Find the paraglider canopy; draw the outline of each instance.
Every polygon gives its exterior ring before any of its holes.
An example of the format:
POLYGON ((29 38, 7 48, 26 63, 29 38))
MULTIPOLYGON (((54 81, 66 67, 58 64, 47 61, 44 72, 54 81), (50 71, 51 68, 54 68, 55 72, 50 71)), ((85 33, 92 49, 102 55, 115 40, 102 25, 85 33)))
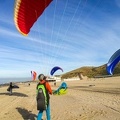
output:
POLYGON ((61 67, 57 66, 55 66, 55 68, 54 66, 50 72, 50 75, 53 75, 57 70, 61 70, 63 73, 63 69, 61 67))
POLYGON ((67 90, 68 87, 66 82, 62 82, 62 83, 58 89, 53 92, 54 95, 59 95, 66 94, 67 90))
POLYGON ((112 55, 107 64, 106 68, 108 73, 112 75, 115 67, 118 63, 120 60, 120 49, 118 50, 112 55))
POLYGON ((37 75, 38 74, 34 71, 31 71, 31 76, 33 81, 36 79, 37 75))
POLYGON ((45 9, 50 3, 53 0, 16 0, 15 2, 14 15, 14 19, 16 27, 20 33, 24 34, 22 35, 27 35, 30 31, 30 30, 33 25, 37 20, 41 14, 42 14, 45 9))
POLYGON ((62 88, 67 89, 67 83, 66 82, 62 82, 61 86, 59 87, 62 88))

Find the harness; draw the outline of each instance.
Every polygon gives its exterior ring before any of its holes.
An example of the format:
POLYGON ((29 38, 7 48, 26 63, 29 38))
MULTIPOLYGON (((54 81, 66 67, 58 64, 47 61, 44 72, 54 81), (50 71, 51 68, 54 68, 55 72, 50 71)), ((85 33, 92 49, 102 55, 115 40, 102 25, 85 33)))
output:
POLYGON ((47 106, 49 103, 49 95, 48 91, 46 87, 46 82, 42 83, 38 83, 37 86, 37 95, 39 91, 39 89, 42 89, 45 97, 45 102, 47 106))

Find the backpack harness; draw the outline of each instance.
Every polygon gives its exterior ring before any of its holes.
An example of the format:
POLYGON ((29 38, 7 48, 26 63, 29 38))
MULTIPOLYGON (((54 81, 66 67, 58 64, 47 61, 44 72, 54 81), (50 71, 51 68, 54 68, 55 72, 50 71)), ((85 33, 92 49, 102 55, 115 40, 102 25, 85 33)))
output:
POLYGON ((48 92, 46 88, 46 82, 42 83, 38 83, 37 88, 37 110, 46 110, 46 107, 49 103, 49 96, 48 92))

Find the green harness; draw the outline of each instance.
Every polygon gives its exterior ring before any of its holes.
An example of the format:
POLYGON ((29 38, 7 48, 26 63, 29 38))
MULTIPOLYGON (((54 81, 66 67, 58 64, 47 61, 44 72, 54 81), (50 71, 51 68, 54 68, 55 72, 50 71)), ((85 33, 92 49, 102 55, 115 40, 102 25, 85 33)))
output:
POLYGON ((40 82, 37 86, 37 110, 45 110, 47 106, 49 103, 49 96, 48 92, 46 88, 46 82, 42 84, 40 82))

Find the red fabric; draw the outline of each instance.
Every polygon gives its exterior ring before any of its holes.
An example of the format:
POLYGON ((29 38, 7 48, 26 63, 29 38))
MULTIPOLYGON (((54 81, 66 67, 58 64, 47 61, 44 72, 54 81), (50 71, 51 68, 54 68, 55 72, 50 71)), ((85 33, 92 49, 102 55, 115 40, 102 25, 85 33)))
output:
POLYGON ((39 17, 43 12, 47 6, 51 3, 52 0, 21 0, 20 7, 17 3, 16 5, 18 5, 18 9, 16 16, 17 14, 16 19, 17 25, 20 31, 21 32, 25 34, 28 34, 30 30, 30 29, 33 25, 34 23, 39 17))
POLYGON ((52 90, 50 84, 44 80, 40 81, 41 85, 42 84, 46 82, 46 85, 45 83, 46 86, 47 91, 48 89, 49 94, 52 94, 52 90))
POLYGON ((32 71, 32 80, 35 80, 37 75, 38 74, 34 71, 32 71))

